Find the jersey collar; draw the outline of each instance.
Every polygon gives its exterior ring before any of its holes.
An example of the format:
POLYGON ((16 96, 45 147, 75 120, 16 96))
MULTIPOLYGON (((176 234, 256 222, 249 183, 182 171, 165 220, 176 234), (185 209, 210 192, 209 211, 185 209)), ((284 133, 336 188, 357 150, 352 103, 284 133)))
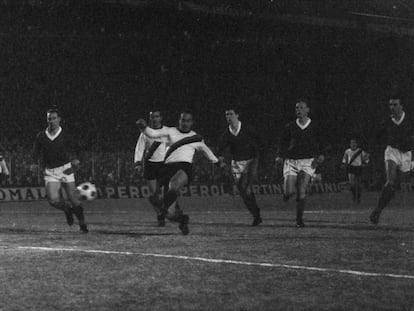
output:
POLYGON ((299 119, 296 119, 296 124, 303 130, 307 128, 310 124, 311 123, 311 119, 309 118, 308 120, 304 125, 300 124, 299 119))
POLYGON ((241 121, 239 121, 238 124, 236 131, 233 131, 232 127, 230 126, 229 125, 229 130, 232 135, 237 136, 239 133, 241 129, 241 121))
POLYGON ((403 111, 401 118, 397 121, 393 116, 391 119, 393 122, 394 123, 397 125, 400 125, 403 121, 405 117, 405 112, 403 111))
POLYGON ((46 128, 45 132, 48 138, 52 141, 56 139, 60 134, 62 132, 62 128, 60 126, 58 130, 54 135, 51 135, 46 128))

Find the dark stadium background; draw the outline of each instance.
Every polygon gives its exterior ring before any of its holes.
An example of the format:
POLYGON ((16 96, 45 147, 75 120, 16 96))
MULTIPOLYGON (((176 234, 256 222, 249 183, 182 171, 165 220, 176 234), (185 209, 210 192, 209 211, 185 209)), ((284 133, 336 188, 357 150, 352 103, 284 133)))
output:
MULTIPOLYGON (((132 184, 140 181, 132 169, 133 151, 138 135, 134 122, 139 117, 146 116, 153 106, 164 110, 166 124, 175 125, 180 109, 189 108, 195 112, 195 128, 213 148, 225 125, 223 109, 227 103, 238 103, 241 107, 243 120, 261 131, 266 142, 266 152, 260 175, 264 181, 279 182, 281 173, 273 170, 273 158, 282 126, 294 117, 293 103, 300 97, 308 97, 312 108, 312 117, 323 123, 326 130, 323 137, 328 158, 322 170, 325 181, 341 181, 346 177, 339 167, 341 157, 352 135, 359 137, 364 147, 373 154, 373 162, 364 175, 365 186, 375 184, 383 166, 372 137, 378 122, 387 115, 386 102, 390 93, 397 92, 403 95, 408 111, 413 98, 413 34, 405 34, 412 26, 413 8, 409 1, 182 1, 24 1, 0 2, 0 56, 1 147, 12 171, 11 179, 1 181, 3 186, 24 186, 41 184, 40 174, 30 173, 30 150, 36 133, 45 127, 45 109, 55 104, 62 110, 66 127, 73 131, 82 147, 84 164, 80 179, 94 181, 99 184, 132 184)), ((227 179, 223 171, 217 170, 212 178, 202 164, 197 170, 198 181, 219 181, 227 179)))

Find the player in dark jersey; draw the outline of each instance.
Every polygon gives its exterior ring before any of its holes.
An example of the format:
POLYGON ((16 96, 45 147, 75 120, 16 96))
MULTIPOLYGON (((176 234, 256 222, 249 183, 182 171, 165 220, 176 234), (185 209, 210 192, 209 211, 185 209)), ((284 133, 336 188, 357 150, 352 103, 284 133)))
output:
POLYGON ((243 201, 253 218, 252 226, 258 226, 262 221, 260 211, 252 187, 253 182, 257 179, 259 159, 263 150, 262 140, 256 132, 244 124, 239 119, 239 111, 233 107, 229 107, 225 112, 225 116, 229 127, 224 132, 219 140, 218 153, 221 166, 225 167, 224 156, 225 152, 229 149, 232 158, 231 165, 231 170, 234 181, 239 191, 243 201))
POLYGON ((371 223, 378 224, 380 215, 382 211, 392 199, 395 194, 395 184, 397 177, 397 170, 404 174, 410 172, 411 168, 414 127, 413 121, 406 116, 400 96, 392 96, 389 101, 389 107, 391 115, 381 126, 377 136, 382 142, 385 142, 386 148, 384 154, 386 177, 386 182, 381 192, 377 206, 372 212, 370 216, 371 223))
POLYGON ((297 119, 293 122, 287 124, 283 132, 281 137, 278 156, 276 158, 276 163, 280 164, 284 163, 283 171, 284 179, 284 201, 288 201, 291 196, 296 192, 296 223, 297 227, 304 227, 303 217, 305 205, 306 190, 312 176, 315 172, 317 165, 323 162, 324 156, 321 154, 318 124, 312 121, 308 116, 310 109, 306 101, 299 101, 296 105, 296 113, 297 119))
MULTIPOLYGON (((166 144, 165 139, 152 139, 142 133, 141 133, 136 145, 134 159, 136 171, 139 173, 143 172, 148 184, 150 192, 149 200, 157 215, 158 226, 165 226, 165 219, 161 210, 162 206, 161 189, 159 181, 162 176, 163 167, 166 149, 166 144)), ((162 115, 159 110, 150 111, 150 127, 155 130, 163 131, 166 127, 162 125, 162 115)))
POLYGON ((368 164, 369 160, 369 154, 364 151, 363 149, 358 147, 357 139, 353 138, 350 141, 350 146, 345 152, 342 160, 342 164, 345 168, 348 179, 350 185, 350 189, 352 194, 353 202, 360 204, 361 199, 361 180, 362 170, 364 165, 368 164))
POLYGON ((41 164, 44 168, 44 177, 47 197, 49 204, 65 213, 67 222, 70 226, 74 224, 73 213, 78 218, 80 229, 82 233, 87 233, 88 229, 84 217, 83 209, 77 193, 74 173, 81 163, 74 154, 74 143, 65 131, 60 125, 61 118, 57 108, 52 108, 47 111, 47 118, 48 126, 45 130, 38 133, 34 144, 33 153, 35 159, 40 159, 41 164), (62 186, 68 197, 68 202, 61 197, 60 192, 62 186))

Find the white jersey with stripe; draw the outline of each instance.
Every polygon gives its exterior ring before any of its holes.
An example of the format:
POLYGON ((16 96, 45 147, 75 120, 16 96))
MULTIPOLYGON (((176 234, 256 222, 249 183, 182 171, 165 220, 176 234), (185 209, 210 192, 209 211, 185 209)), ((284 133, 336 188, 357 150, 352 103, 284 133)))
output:
POLYGON ((361 166, 368 163, 368 157, 366 152, 364 151, 361 152, 355 159, 352 163, 349 163, 350 161, 357 152, 359 152, 360 149, 358 148, 354 150, 353 150, 349 148, 345 151, 342 161, 342 163, 351 165, 352 166, 361 166))
MULTIPOLYGON (((206 144, 202 141, 200 142, 195 142, 184 144, 173 151, 171 153, 165 160, 165 163, 170 163, 183 162, 192 163, 196 151, 202 152, 207 159, 214 163, 218 162, 217 158, 206 144)), ((167 139, 167 153, 169 147, 173 144, 185 138, 191 137, 198 134, 192 130, 185 133, 181 131, 175 127, 168 127, 156 131, 148 127, 146 127, 143 132, 147 137, 154 139, 167 139)))
MULTIPOLYGON (((145 153, 151 146, 155 142, 162 142, 159 146, 148 160, 148 161, 153 162, 163 162, 165 157, 166 149, 166 143, 167 139, 164 137, 154 139, 147 136, 141 133, 137 142, 135 149, 134 162, 142 162, 145 153)), ((169 127, 163 126, 159 129, 152 129, 155 131, 161 131, 169 127)))

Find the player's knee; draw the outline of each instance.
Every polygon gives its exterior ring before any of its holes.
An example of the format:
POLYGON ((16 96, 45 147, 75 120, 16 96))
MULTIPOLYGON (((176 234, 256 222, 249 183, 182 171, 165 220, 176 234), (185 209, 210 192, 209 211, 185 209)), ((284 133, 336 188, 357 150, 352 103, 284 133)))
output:
POLYGON ((48 202, 51 206, 55 207, 59 207, 60 205, 60 199, 58 198, 50 198, 49 200, 48 198, 48 202))

